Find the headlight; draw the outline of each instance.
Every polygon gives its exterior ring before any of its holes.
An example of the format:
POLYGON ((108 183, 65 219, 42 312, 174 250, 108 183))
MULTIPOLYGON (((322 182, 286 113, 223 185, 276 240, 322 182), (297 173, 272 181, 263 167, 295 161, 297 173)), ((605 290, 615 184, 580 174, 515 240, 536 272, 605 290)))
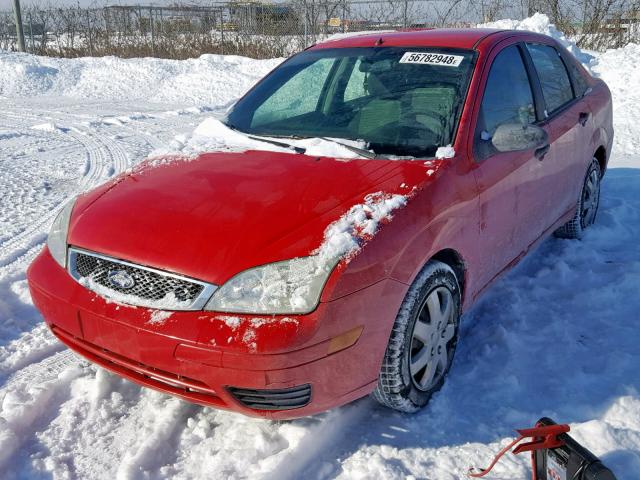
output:
POLYGON ((75 198, 65 205, 54 221, 49 233, 47 241, 48 248, 52 256, 61 267, 66 268, 67 252, 67 236, 69 223, 71 215, 75 202, 75 198))
POLYGON ((325 283, 338 260, 329 262, 321 261, 319 256, 309 256, 266 265, 247 270, 238 274, 217 290, 205 307, 206 310, 234 313, 269 314, 298 314, 309 313, 315 309, 319 301, 321 293, 325 283))

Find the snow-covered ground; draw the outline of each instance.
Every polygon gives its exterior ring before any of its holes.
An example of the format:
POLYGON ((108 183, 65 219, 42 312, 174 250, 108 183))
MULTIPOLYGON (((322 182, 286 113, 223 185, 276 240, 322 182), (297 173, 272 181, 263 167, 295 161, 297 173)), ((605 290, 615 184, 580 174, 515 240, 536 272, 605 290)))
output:
MULTIPOLYGON (((0 52, 0 478, 110 479, 167 478, 395 478, 462 479, 469 465, 481 466, 512 437, 514 428, 530 426, 543 414, 571 424, 574 435, 613 468, 620 479, 640 479, 640 102, 640 45, 630 45, 622 49, 588 55, 574 50, 595 74, 605 79, 613 91, 616 139, 610 168, 604 180, 599 220, 582 241, 550 239, 496 285, 464 319, 459 349, 449 380, 424 411, 412 416, 384 410, 368 398, 315 417, 287 422, 258 420, 193 405, 134 385, 85 362, 66 351, 48 332, 30 301, 24 270, 41 248, 54 215, 72 194, 89 188, 134 165, 152 152, 179 148, 201 122, 220 111, 279 62, 210 56, 188 61, 93 59, 61 60, 0 52)), ((529 475, 529 458, 509 456, 496 469, 496 478, 523 479, 529 475)), ((554 34, 545 19, 536 16, 523 26, 554 34)))

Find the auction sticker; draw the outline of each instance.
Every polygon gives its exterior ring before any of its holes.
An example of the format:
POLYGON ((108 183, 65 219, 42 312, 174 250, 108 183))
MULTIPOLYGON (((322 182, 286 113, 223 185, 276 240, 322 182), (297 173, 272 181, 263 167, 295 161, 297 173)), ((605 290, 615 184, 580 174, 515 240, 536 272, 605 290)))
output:
POLYGON ((464 58, 464 56, 456 55, 423 52, 405 52, 400 60, 400 63, 408 63, 430 65, 434 65, 458 67, 464 58))

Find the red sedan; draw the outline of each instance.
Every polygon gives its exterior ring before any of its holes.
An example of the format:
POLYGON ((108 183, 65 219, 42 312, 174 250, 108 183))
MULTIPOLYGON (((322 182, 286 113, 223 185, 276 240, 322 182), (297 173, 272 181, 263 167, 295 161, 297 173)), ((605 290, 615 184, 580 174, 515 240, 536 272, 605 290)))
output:
POLYGON ((195 158, 149 162, 70 202, 55 221, 45 248, 27 272, 33 300, 57 338, 86 358, 133 381, 197 403, 270 418, 290 418, 317 413, 372 393, 380 403, 405 412, 418 411, 441 386, 454 358, 461 315, 495 279, 550 233, 576 239, 594 221, 613 137, 611 95, 606 85, 588 74, 572 55, 550 37, 526 32, 472 29, 377 33, 321 43, 285 61, 238 101, 222 122, 234 135, 248 137, 265 149, 204 153, 195 158), (310 139, 350 153, 336 156, 311 154, 310 139))

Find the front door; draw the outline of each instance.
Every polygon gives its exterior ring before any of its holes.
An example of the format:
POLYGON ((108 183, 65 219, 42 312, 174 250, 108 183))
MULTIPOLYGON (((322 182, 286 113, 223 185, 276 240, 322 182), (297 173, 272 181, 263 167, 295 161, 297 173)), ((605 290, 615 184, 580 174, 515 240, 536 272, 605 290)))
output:
POLYGON ((480 215, 480 237, 479 244, 482 276, 481 285, 489 282, 523 252, 530 244, 545 213, 541 211, 544 202, 542 194, 537 201, 530 198, 531 190, 538 187, 541 171, 540 153, 534 149, 514 152, 499 152, 493 146, 491 138, 501 124, 534 124, 537 120, 533 91, 529 76, 525 66, 522 47, 511 44, 499 52, 493 61, 487 79, 474 136, 474 172, 479 191, 480 215))

